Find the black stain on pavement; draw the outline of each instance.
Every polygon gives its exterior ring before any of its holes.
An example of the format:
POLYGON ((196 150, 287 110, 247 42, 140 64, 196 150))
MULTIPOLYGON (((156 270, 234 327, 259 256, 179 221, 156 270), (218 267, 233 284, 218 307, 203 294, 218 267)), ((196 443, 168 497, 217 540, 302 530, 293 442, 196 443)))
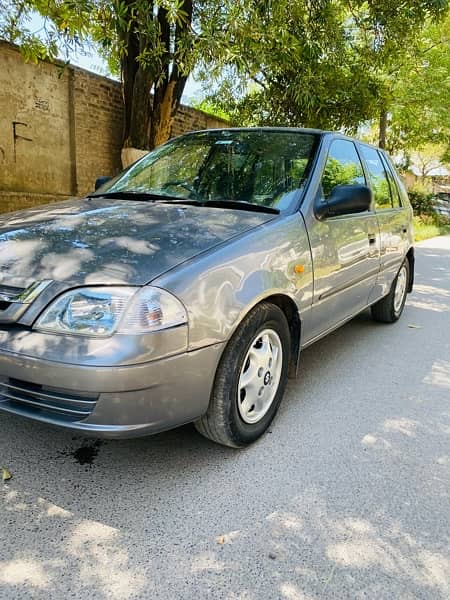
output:
POLYGON ((92 465, 99 452, 99 449, 102 443, 99 439, 93 443, 88 445, 83 445, 72 453, 72 455, 77 462, 81 465, 92 465))
POLYGON ((81 446, 74 450, 72 449, 64 451, 60 453, 63 456, 72 456, 78 464, 92 466, 94 461, 98 455, 100 448, 104 443, 102 440, 88 440, 90 441, 83 442, 81 446))

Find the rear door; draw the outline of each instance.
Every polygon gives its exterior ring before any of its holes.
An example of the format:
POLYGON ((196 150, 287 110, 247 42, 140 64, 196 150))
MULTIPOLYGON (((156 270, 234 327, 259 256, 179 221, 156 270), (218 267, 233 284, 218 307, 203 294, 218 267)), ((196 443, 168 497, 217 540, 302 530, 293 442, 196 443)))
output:
MULTIPOLYGON (((307 343, 365 308, 374 286, 379 271, 378 226, 376 215, 371 211, 359 214, 344 215, 317 220, 311 204, 306 216, 314 267, 314 289, 311 324, 304 343, 307 343)), ((332 140, 327 150, 316 195, 315 201, 319 202, 330 197, 335 186, 345 184, 367 184, 360 157, 353 140, 337 138, 332 140)))
POLYGON ((373 299, 383 295, 387 294, 406 254, 409 246, 409 234, 410 212, 409 207, 404 204, 390 166, 384 154, 378 149, 361 144, 360 149, 368 174, 374 197, 374 206, 378 222, 380 234, 379 244, 380 248, 380 271, 373 294, 373 299))

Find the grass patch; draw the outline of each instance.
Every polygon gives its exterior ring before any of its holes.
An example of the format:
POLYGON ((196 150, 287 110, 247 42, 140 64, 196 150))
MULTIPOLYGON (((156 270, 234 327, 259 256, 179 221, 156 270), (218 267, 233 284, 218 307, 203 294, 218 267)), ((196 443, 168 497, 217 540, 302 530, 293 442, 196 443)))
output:
POLYGON ((424 215, 420 216, 414 216, 414 227, 415 241, 420 241, 441 235, 450 235, 450 224, 438 223, 431 217, 430 217, 424 215))

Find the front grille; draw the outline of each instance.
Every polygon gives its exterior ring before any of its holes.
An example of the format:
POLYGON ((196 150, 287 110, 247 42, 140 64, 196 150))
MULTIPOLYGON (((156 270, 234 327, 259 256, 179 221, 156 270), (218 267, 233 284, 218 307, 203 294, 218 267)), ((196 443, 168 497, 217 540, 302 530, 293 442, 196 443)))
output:
POLYGON ((17 296, 21 294, 25 291, 26 288, 12 286, 0 285, 0 296, 3 294, 10 296, 17 296))
POLYGON ((22 288, 0 285, 0 323, 16 323, 26 311, 28 307, 46 288, 52 284, 52 280, 44 280, 35 282, 27 288, 22 288))
POLYGON ((12 298, 20 296, 25 290, 25 288, 19 288, 10 286, 0 285, 0 311, 4 311, 10 306, 12 302, 9 298, 10 297, 12 298))
POLYGON ((0 402, 5 407, 22 409, 22 413, 24 408, 29 414, 48 416, 53 418, 58 417, 64 420, 77 421, 87 418, 92 412, 99 397, 82 393, 75 395, 66 391, 10 378, 0 382, 0 402))

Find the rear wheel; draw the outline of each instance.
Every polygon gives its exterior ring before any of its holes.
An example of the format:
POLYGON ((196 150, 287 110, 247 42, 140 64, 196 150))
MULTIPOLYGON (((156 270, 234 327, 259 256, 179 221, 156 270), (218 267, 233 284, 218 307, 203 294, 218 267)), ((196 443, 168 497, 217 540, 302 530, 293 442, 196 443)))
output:
POLYGON ((265 432, 275 415, 286 387, 290 347, 290 333, 285 315, 278 307, 268 303, 260 303, 244 320, 227 345, 217 371, 210 403, 206 414, 194 424, 197 430, 206 437, 220 444, 235 447, 242 447, 251 443, 257 439, 265 432))
POLYGON ((376 321, 388 323, 393 323, 399 319, 403 311, 408 290, 409 274, 409 261, 406 259, 403 263, 393 283, 389 294, 371 307, 372 316, 376 321))

